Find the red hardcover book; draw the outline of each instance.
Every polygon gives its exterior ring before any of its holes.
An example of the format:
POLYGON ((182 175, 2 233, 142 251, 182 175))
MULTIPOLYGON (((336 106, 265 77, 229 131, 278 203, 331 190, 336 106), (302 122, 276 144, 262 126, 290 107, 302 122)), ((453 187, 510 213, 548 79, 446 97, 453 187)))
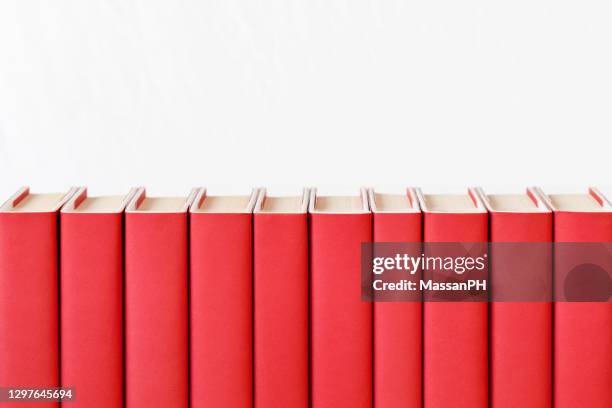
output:
POLYGON ((595 301, 573 301, 567 296, 568 284, 577 274, 581 281, 569 285, 569 289, 581 287, 594 269, 591 262, 598 257, 600 243, 604 253, 596 265, 604 267, 604 277, 607 273, 608 282, 612 265, 610 258, 610 251, 612 240, 612 204, 600 193, 593 188, 584 194, 557 194, 545 195, 540 191, 543 198, 547 200, 554 213, 555 269, 554 277, 555 283, 554 324, 554 390, 553 401, 556 408, 584 407, 595 408, 609 408, 612 404, 612 304, 609 300, 595 301))
POLYGON ((125 302, 125 405, 130 408, 174 407, 187 408, 188 402, 188 209, 193 197, 193 193, 187 198, 154 198, 146 197, 144 189, 139 189, 127 206, 125 217, 125 276, 124 280, 125 302))
POLYGON ((123 407, 123 212, 133 192, 123 196, 101 197, 87 197, 87 189, 81 188, 61 210, 60 323, 60 360, 62 386, 76 389, 75 400, 69 404, 74 407, 103 408, 123 407))
POLYGON ((202 407, 249 408, 253 406, 253 317, 252 240, 253 209, 257 196, 257 190, 249 196, 208 196, 205 190, 200 190, 190 211, 190 236, 191 260, 190 287, 191 407, 196 408, 202 407))
MULTIPOLYGON (((448 407, 461 408, 485 408, 488 404, 488 303, 478 301, 425 301, 424 306, 424 360, 424 408, 448 407)), ((475 192, 471 190, 467 194, 447 195, 424 195, 418 191, 419 202, 423 213, 423 235, 424 243, 485 243, 488 238, 488 219, 486 210, 475 192)))
POLYGON ((363 408, 372 406, 372 302, 362 301, 361 274, 361 244, 372 241, 372 217, 368 207, 366 191, 362 191, 361 196, 347 197, 317 197, 314 190, 310 198, 310 260, 311 284, 310 301, 311 323, 311 407, 316 408, 363 408))
MULTIPOLYGON (((75 191, 71 189, 68 194, 31 194, 28 188, 22 188, 0 208, 0 387, 42 388, 59 387, 58 334, 58 262, 58 214, 61 207, 75 191)), ((58 402, 20 402, 13 403, 5 402, 1 406, 28 407, 58 407, 58 402)))
MULTIPOLYGON (((374 302, 374 360, 374 407, 379 408, 422 408, 422 304, 420 299, 412 300, 401 298, 394 302, 374 302)), ((422 217, 414 190, 409 189, 406 194, 379 194, 370 189, 368 193, 373 216, 373 238, 375 243, 396 243, 410 252, 420 246, 405 245, 401 243, 420 243, 422 238, 422 217)))
POLYGON ((255 209, 254 224, 254 386, 255 408, 308 407, 308 222, 307 218, 308 190, 298 197, 268 197, 262 188, 255 209))
POLYGON ((490 280, 493 290, 490 307, 490 407, 495 408, 510 408, 517 407, 534 408, 551 407, 552 397, 552 307, 550 290, 552 286, 552 213, 533 190, 528 189, 525 194, 496 194, 488 195, 478 190, 490 214, 489 229, 491 247, 490 280))

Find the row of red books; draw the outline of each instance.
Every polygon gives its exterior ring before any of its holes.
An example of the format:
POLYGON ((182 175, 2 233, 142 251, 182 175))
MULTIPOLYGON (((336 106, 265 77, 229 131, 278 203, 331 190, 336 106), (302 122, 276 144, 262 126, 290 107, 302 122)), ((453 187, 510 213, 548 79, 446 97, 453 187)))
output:
MULTIPOLYGON (((456 408, 505 407, 611 408, 612 404, 612 303, 488 302, 366 302, 361 299, 361 242, 612 242, 612 206, 595 188, 584 194, 548 194, 529 188, 525 194, 491 195, 477 188, 460 195, 426 194, 411 188, 404 194, 380 194, 368 189, 352 197, 320 196, 307 188, 300 197, 272 197, 259 188, 249 196, 209 196, 204 189, 195 189, 187 198, 147 197, 142 187, 118 197, 88 197, 85 188, 72 189, 68 194, 32 194, 25 187, 0 208, 0 387, 71 387, 75 392, 74 407, 254 407, 375 408, 407 407, 456 408)), ((56 407, 58 402, 36 403, 32 407, 56 407)), ((22 401, 14 407, 30 406, 22 401)))

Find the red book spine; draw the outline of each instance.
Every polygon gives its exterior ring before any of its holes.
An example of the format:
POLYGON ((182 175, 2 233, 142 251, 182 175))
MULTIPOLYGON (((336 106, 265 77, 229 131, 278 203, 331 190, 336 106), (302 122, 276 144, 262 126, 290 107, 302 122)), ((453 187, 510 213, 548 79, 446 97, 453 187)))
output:
MULTIPOLYGON (((486 408, 488 404, 488 304, 484 302, 457 302, 432 301, 424 303, 424 407, 429 408, 447 407, 460 408, 486 408)), ((450 242, 482 243, 488 240, 488 221, 486 212, 468 213, 436 212, 427 211, 424 205, 424 221, 423 237, 425 243, 450 242)))
MULTIPOLYGON (((253 378, 252 269, 252 209, 241 212, 197 212, 192 209, 190 223, 190 241, 191 253, 190 290, 191 404, 192 408, 209 407, 240 408, 253 407, 253 378)), ((205 199, 198 198, 196 208, 205 199)))
MULTIPOLYGON (((59 248, 58 241, 58 211, 62 204, 61 197, 55 202, 52 209, 30 211, 18 209, 23 204, 34 198, 25 187, 0 209, 0 386, 28 388, 59 387, 59 375, 58 284, 59 248)), ((4 402, 1 406, 14 407, 58 407, 58 402, 4 402)))
MULTIPOLYGON (((612 404, 612 305, 609 301, 597 302, 575 302, 555 301, 554 309, 554 407, 559 408, 581 407, 598 408, 609 408, 612 404)), ((562 211, 554 210, 554 243, 577 243, 594 242, 607 243, 608 247, 612 241, 612 208, 608 207, 608 211, 594 212, 562 211)), ((559 274, 565 266, 564 260, 555 255, 555 288, 562 284, 559 274)), ((589 194, 602 204, 604 199, 592 189, 589 194)), ((609 263, 609 252, 607 258, 609 263)))
MULTIPOLYGON (((164 212, 150 212, 131 209, 131 203, 125 216, 125 365, 126 384, 125 399, 127 408, 177 407, 188 407, 188 303, 187 276, 188 254, 188 221, 186 211, 164 212)), ((133 199, 137 204, 145 198, 143 190, 133 199)))
MULTIPOLYGON (((122 407, 123 403, 123 249, 123 208, 114 212, 97 213, 61 212, 61 320, 61 381, 63 387, 72 387, 75 391, 75 400, 68 404, 72 407, 105 408, 122 407)), ((83 189, 82 198, 87 193, 83 189)))
MULTIPOLYGON (((550 407, 552 402, 552 302, 538 301, 523 302, 511 298, 501 302, 493 301, 490 305, 490 403, 492 408, 511 408, 515 407, 536 408, 550 407)), ((532 250, 523 244, 517 246, 507 245, 505 243, 552 243, 552 215, 550 211, 531 212, 497 211, 490 209, 490 240, 493 252, 497 249, 502 253, 515 252, 514 255, 519 256, 526 250, 541 258, 537 260, 532 259, 528 267, 528 273, 552 280, 552 256, 548 246, 536 244, 532 250)), ((507 265, 499 265, 499 271, 512 273, 517 280, 521 272, 511 268, 522 266, 511 262, 507 265)), ((491 281, 494 287, 497 274, 495 253, 492 254, 491 281)), ((530 191, 529 195, 532 200, 538 200, 530 191)), ((522 284, 528 283, 528 279, 522 279, 522 284)))
POLYGON ((311 287, 310 297, 311 317, 311 407, 316 408, 368 408, 372 406, 372 303, 361 300, 361 243, 372 241, 372 215, 367 209, 357 213, 312 212, 311 206, 310 221, 310 243, 311 287))
MULTIPOLYGON (((255 408, 308 407, 308 226, 306 208, 302 212, 290 213, 255 212, 254 219, 254 332, 255 408)), ((306 195, 303 203, 307 203, 306 195)))
MULTIPOLYGON (((399 302, 374 302, 374 407, 379 408, 422 408, 422 302, 401 301, 399 302)), ((373 232, 374 242, 421 242, 422 234, 422 215, 416 203, 417 211, 409 212, 373 212, 373 232)), ((374 196, 370 195, 371 201, 374 201, 374 196)))

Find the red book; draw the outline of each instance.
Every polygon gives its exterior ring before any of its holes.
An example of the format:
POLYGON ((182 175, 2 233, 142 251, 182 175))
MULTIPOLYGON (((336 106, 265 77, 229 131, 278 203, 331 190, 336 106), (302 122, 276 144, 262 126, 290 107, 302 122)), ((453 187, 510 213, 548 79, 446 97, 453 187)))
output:
POLYGON ((361 244, 372 241, 372 217, 368 207, 366 191, 362 191, 361 196, 341 197, 317 197, 314 190, 310 198, 310 259, 311 285, 310 300, 311 322, 311 407, 316 408, 363 408, 372 406, 372 302, 362 301, 361 274, 361 244))
MULTIPOLYGON (((418 299, 412 300, 401 298, 394 302, 378 301, 374 303, 374 407, 379 408, 421 408, 422 404, 422 302, 418 299)), ((373 190, 369 191, 370 206, 373 214, 373 238, 376 243, 395 243, 410 252, 420 246, 411 246, 400 243, 420 243, 422 238, 422 217, 414 191, 410 188, 405 195, 377 194, 373 190)))
POLYGON ((490 280, 492 287, 492 301, 490 305, 490 407, 495 408, 510 408, 517 407, 532 408, 551 407, 552 397, 552 307, 550 290, 552 286, 552 213, 533 190, 527 190, 525 194, 501 194, 487 195, 480 189, 480 194, 490 214, 489 229, 491 247, 490 280))
POLYGON ((60 291, 61 315, 60 319, 61 337, 60 353, 61 382, 64 387, 71 387, 76 391, 75 400, 69 404, 73 407, 104 408, 123 407, 123 215, 125 207, 133 192, 125 196, 101 197, 87 197, 87 189, 81 188, 61 210, 61 246, 60 291))
POLYGON ((250 408, 253 404, 253 320, 252 238, 253 210, 257 195, 257 190, 249 196, 208 196, 205 190, 200 190, 190 211, 190 235, 191 261, 190 286, 191 408, 221 407, 228 408, 250 408))
MULTIPOLYGON (((595 189, 590 189, 586 194, 542 194, 554 211, 555 270, 554 339, 554 407, 559 408, 581 407, 598 408, 609 408, 612 404, 612 303, 608 300, 598 301, 567 301, 565 290, 570 279, 577 273, 587 279, 584 274, 590 271, 579 268, 581 263, 589 263, 596 259, 599 245, 592 243, 603 243, 604 255, 594 263, 603 266, 609 280, 612 265, 610 254, 612 239, 612 206, 608 200, 595 189)), ((573 285, 575 288, 587 282, 583 281, 573 285)))
POLYGON ((254 375, 255 408, 308 408, 308 222, 307 218, 308 190, 300 197, 270 197, 261 189, 254 216, 254 375))
MULTIPOLYGON (((28 188, 23 188, 0 207, 0 387, 42 388, 59 386, 58 344, 59 340, 58 325, 58 253, 58 216, 60 208, 75 191, 71 189, 68 194, 31 194, 28 188)), ((28 407, 58 407, 58 402, 4 402, 1 406, 28 407)))
POLYGON ((194 193, 187 198, 146 198, 144 189, 139 189, 126 208, 125 223, 125 392, 126 406, 130 408, 142 408, 167 407, 186 408, 188 404, 188 210, 194 193))
MULTIPOLYGON (((488 404, 488 347, 487 334, 488 306, 487 302, 469 301, 425 301, 424 306, 424 378, 424 408, 448 407, 459 408, 486 408, 488 404)), ((420 205, 423 212, 423 238, 425 243, 486 243, 488 238, 488 222, 486 210, 475 192, 470 190, 468 194, 446 195, 424 195, 418 192, 420 205)))

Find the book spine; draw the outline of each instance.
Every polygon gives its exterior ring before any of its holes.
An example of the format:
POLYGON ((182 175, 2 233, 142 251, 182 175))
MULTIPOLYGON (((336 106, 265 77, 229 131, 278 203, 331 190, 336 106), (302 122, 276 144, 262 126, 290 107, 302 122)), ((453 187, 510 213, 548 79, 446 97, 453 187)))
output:
POLYGON ((187 286, 188 236, 187 213, 128 213, 125 217, 125 365, 126 384, 125 399, 127 408, 154 407, 169 407, 186 408, 188 404, 188 294, 187 286))
MULTIPOLYGON (((422 408, 422 303, 418 301, 414 302, 402 301, 398 302, 374 302, 374 407, 379 408, 422 408)), ((374 242, 421 242, 422 213, 374 213, 373 215, 373 230, 374 242)))
MULTIPOLYGON (((555 301, 554 309, 554 407, 559 408, 581 407, 598 408, 607 408, 612 406, 612 334, 612 305, 609 301, 595 302, 577 302, 555 301)), ((555 229, 555 243, 576 243, 595 242, 606 243, 608 250, 612 239, 612 212, 584 213, 555 211, 554 215, 555 229)), ((563 289, 564 283, 563 278, 567 268, 571 266, 563 255, 567 251, 561 246, 555 253, 555 288, 563 289)), ((611 267, 608 253, 606 258, 608 274, 611 267)))
POLYGON ((361 300, 360 252, 362 243, 372 241, 372 219, 370 213, 354 214, 332 214, 310 213, 310 254, 311 276, 310 308, 311 314, 311 402, 313 408, 368 408, 372 406, 372 304, 361 300))
MULTIPOLYGON (((429 301, 424 303, 424 408, 446 407, 463 408, 487 408, 488 401, 488 303, 467 301, 461 302, 429 301)), ((486 213, 464 214, 424 212, 424 242, 457 242, 482 243, 488 240, 488 222, 486 213)))
POLYGON ((60 323, 61 331, 61 381, 63 386, 75 388, 76 400, 69 403, 74 407, 103 408, 123 407, 123 315, 122 304, 123 274, 123 230, 122 213, 94 214, 61 213, 61 286, 60 291, 61 313, 60 323))
MULTIPOLYGON (((510 408, 519 406, 527 408, 552 407, 552 302, 544 300, 535 302, 533 295, 524 302, 516 298, 518 294, 512 292, 505 301, 491 301, 490 308, 490 401, 492 408, 510 408)), ((544 291, 552 285, 552 248, 550 244, 534 245, 527 247, 524 243, 550 243, 552 239, 552 213, 517 213, 491 212, 490 217, 490 240, 492 244, 491 281, 493 288, 509 279, 520 280, 519 285, 527 285, 535 279, 538 290, 544 291), (515 256, 528 258, 528 264, 524 265, 515 256), (503 256, 500 260, 501 264, 497 263, 496 253, 503 256), (523 276, 524 272, 531 276, 523 276)))
MULTIPOLYGON (((30 387, 34 388, 59 386, 58 337, 58 212, 24 213, 0 213, 0 384, 4 387, 30 387)), ((56 407, 60 405, 56 402, 22 402, 12 403, 4 402, 2 406, 13 407, 56 407)))
POLYGON ((255 213, 254 218, 254 333, 255 408, 283 407, 308 408, 308 235, 307 214, 283 214, 255 213))
POLYGON ((191 408, 205 407, 250 408, 253 403, 253 330, 252 238, 252 213, 192 213, 190 228, 191 262, 190 285, 190 300, 191 394, 191 408))

